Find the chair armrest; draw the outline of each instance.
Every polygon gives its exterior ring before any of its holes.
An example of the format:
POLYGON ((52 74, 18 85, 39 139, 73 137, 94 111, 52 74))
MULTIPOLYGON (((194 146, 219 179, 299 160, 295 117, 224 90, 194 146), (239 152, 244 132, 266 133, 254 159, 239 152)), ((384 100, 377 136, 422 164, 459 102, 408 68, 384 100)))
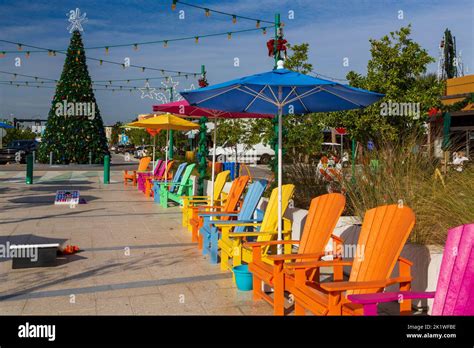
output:
POLYGON ((257 227, 261 225, 261 222, 252 222, 257 220, 235 220, 233 221, 215 221, 213 224, 217 227, 231 226, 236 227, 240 226, 243 227, 257 227))
POLYGON ((375 293, 369 294, 365 294, 349 295, 347 296, 350 301, 354 303, 361 304, 373 304, 390 302, 397 301, 401 298, 406 299, 423 299, 434 298, 436 292, 422 292, 402 291, 397 292, 375 293))
POLYGON ((326 254, 322 252, 323 253, 318 253, 298 254, 292 254, 272 255, 267 255, 267 258, 272 260, 275 261, 282 261, 298 259, 319 259, 322 257, 326 255, 326 254))
POLYGON ((372 289, 378 288, 382 288, 386 286, 388 282, 387 280, 377 280, 373 281, 360 281, 362 282, 354 281, 345 281, 335 282, 323 283, 319 284, 321 288, 329 292, 337 292, 349 290, 372 289))
POLYGON ((353 261, 334 260, 330 260, 329 261, 325 261, 303 262, 298 262, 289 264, 284 267, 286 267, 292 269, 307 269, 323 267, 346 266, 351 266, 353 262, 353 261))
MULTIPOLYGON (((238 212, 220 213, 222 212, 207 212, 205 213, 199 213, 197 214, 201 217, 213 216, 211 217, 228 216, 238 216, 238 212)), ((220 221, 219 221, 219 223, 224 223, 220 221)))
POLYGON ((244 246, 251 247, 258 247, 270 245, 287 244, 300 244, 300 241, 298 240, 282 240, 280 241, 275 241, 255 242, 248 242, 244 243, 244 246))
MULTIPOLYGON (((257 232, 232 232, 227 235, 230 237, 235 237, 239 238, 244 237, 256 237, 264 235, 277 235, 278 233, 278 231, 261 231, 257 232)), ((282 235, 283 234, 291 232, 291 230, 287 231, 282 231, 282 235)))

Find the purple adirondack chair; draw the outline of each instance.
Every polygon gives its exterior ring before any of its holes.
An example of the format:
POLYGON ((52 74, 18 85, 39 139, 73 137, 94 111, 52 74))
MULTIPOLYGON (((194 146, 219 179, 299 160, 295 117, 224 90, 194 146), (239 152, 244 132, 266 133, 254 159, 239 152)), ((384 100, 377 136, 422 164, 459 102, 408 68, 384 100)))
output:
POLYGON ((423 299, 434 298, 432 311, 432 315, 459 316, 465 316, 474 315, 474 223, 462 225, 449 230, 442 261, 436 291, 432 292, 414 292, 408 291, 368 294, 348 295, 348 299, 354 303, 362 304, 364 309, 364 315, 371 316, 377 315, 377 304, 387 302, 397 301, 401 299, 423 299))
POLYGON ((164 161, 160 159, 161 160, 158 160, 153 171, 154 172, 137 172, 137 182, 138 190, 140 190, 145 193, 145 187, 146 177, 151 176, 158 176, 163 166, 163 171, 164 173, 165 166, 163 165, 164 161))

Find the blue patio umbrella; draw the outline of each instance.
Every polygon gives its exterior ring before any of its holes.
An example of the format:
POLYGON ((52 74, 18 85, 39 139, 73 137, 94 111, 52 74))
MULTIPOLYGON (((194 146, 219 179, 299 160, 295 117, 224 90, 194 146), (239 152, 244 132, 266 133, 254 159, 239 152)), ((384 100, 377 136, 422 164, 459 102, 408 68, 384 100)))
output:
POLYGON ((277 114, 278 120, 278 185, 279 189, 278 200, 278 240, 282 239, 282 207, 281 196, 282 174, 282 114, 304 114, 318 112, 330 112, 364 108, 381 99, 385 95, 306 75, 288 70, 283 68, 283 62, 279 60, 277 69, 263 73, 249 76, 191 91, 181 92, 184 98, 192 105, 207 108, 235 112, 247 112, 271 114, 277 114))
POLYGON ((2 122, 0 122, 0 128, 5 128, 7 129, 14 128, 13 126, 2 122))

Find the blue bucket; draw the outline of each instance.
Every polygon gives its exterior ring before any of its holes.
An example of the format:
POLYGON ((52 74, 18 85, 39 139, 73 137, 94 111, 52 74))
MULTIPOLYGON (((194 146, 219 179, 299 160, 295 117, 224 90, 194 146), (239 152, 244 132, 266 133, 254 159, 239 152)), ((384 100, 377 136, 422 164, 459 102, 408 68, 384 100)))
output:
POLYGON ((248 265, 241 265, 234 267, 233 270, 236 282, 237 288, 242 291, 249 291, 253 289, 252 274, 252 273, 248 271, 248 265))

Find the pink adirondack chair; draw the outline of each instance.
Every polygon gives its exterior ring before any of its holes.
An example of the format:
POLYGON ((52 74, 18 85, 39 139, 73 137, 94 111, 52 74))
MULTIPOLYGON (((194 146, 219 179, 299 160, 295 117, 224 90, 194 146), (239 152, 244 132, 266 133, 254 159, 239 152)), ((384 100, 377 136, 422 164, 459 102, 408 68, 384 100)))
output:
POLYGON ((163 167, 163 172, 165 167, 163 164, 164 162, 162 159, 158 160, 153 171, 153 172, 146 171, 142 172, 137 172, 137 183, 138 189, 142 191, 143 192, 145 192, 145 186, 146 178, 150 176, 154 176, 158 175, 158 174, 162 167, 163 167))
POLYGON ((364 315, 371 316, 377 315, 377 304, 386 302, 399 301, 405 299, 423 299, 434 298, 432 315, 457 316, 470 316, 474 315, 474 223, 462 225, 449 230, 442 261, 436 291, 432 292, 414 292, 408 291, 368 294, 349 295, 348 299, 354 303, 362 304, 364 309, 364 315))

